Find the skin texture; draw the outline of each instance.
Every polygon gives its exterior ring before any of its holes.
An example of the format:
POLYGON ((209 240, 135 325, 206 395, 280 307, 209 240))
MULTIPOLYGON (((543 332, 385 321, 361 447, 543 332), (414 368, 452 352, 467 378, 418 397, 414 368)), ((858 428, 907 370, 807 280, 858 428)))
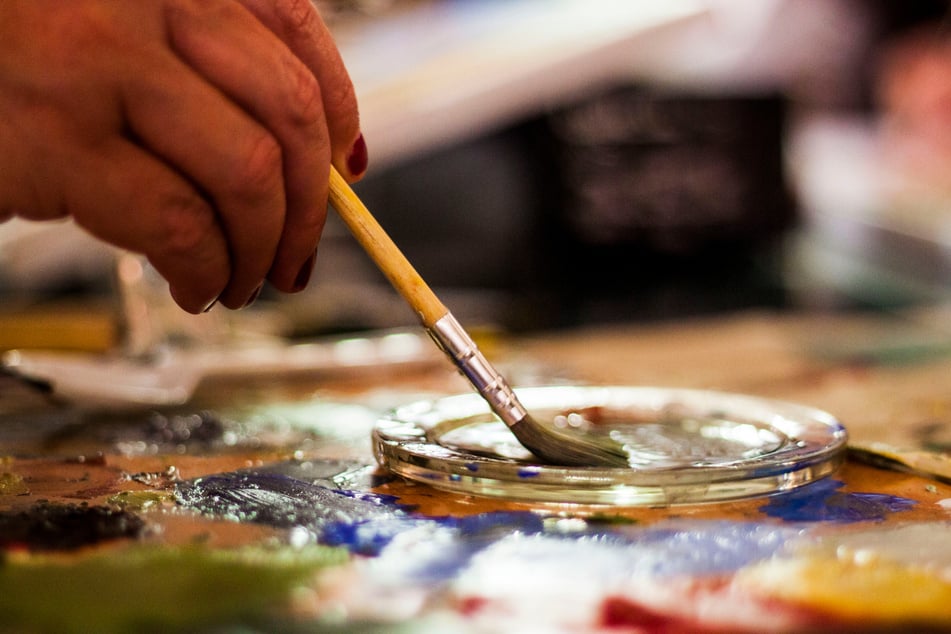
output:
POLYGON ((171 295, 183 309, 197 314, 217 302, 229 308, 241 308, 255 298, 265 279, 282 292, 295 292, 306 286, 326 216, 328 175, 331 161, 350 182, 359 179, 367 163, 353 88, 328 29, 308 0, 2 0, 0 12, 0 222, 16 215, 33 221, 69 217, 99 239, 144 255, 169 282, 171 295))

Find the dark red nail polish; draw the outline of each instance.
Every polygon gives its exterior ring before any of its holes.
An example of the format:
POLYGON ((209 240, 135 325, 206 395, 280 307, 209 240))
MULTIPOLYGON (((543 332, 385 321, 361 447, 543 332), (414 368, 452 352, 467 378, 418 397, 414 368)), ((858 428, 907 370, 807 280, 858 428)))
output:
POLYGON ((295 279, 293 289, 294 293, 303 290, 307 285, 309 281, 315 264, 316 252, 314 252, 303 264, 295 279))
POLYGON ((368 153, 365 140, 361 132, 356 140, 347 158, 347 167, 351 177, 357 177, 363 174, 366 170, 368 166, 368 153))

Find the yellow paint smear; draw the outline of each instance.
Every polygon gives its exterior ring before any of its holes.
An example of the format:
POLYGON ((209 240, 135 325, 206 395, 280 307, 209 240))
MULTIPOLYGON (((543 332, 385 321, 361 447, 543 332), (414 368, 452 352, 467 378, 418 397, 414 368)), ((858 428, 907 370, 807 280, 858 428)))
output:
POLYGON ((951 625, 951 581, 919 567, 902 565, 888 560, 876 559, 865 561, 843 560, 831 557, 819 556, 791 559, 777 559, 739 571, 734 581, 746 592, 777 598, 834 615, 854 619, 859 618, 868 623, 875 621, 951 625))

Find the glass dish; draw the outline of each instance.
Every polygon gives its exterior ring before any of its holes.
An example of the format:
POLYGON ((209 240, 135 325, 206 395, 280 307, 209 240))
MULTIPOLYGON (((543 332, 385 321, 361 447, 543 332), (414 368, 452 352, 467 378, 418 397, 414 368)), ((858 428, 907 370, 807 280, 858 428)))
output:
POLYGON ((606 434, 623 444, 630 457, 631 468, 569 467, 541 463, 517 442, 512 434, 490 411, 482 397, 474 393, 412 403, 396 409, 379 420, 373 430, 373 452, 380 465, 403 477, 456 493, 504 498, 512 501, 623 506, 660 506, 734 500, 791 490, 831 474, 843 461, 847 437, 844 427, 829 413, 801 405, 739 394, 688 389, 627 386, 550 386, 518 389, 516 394, 538 422, 566 428, 573 433, 606 434))

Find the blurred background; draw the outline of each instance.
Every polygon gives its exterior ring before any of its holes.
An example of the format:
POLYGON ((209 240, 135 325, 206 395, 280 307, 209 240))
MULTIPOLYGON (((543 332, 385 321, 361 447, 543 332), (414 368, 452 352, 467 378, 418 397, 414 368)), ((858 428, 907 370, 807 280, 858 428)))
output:
MULTIPOLYGON (((356 191, 463 324, 513 332, 565 328, 581 324, 677 319, 746 309, 875 310, 946 301, 951 285, 951 20, 947 1, 765 0, 633 2, 618 0, 329 0, 317 3, 334 32, 357 88, 372 167, 356 191)), ((9 222, 0 227, 0 350, 35 343, 83 348, 108 347, 129 333, 114 253, 70 225, 9 222)), ((414 325, 415 319, 331 212, 310 289, 294 297, 265 292, 252 310, 203 318, 243 323, 292 337, 414 325)), ((188 329, 178 314, 161 327, 188 329)), ((147 301, 165 303, 160 288, 147 301)))

